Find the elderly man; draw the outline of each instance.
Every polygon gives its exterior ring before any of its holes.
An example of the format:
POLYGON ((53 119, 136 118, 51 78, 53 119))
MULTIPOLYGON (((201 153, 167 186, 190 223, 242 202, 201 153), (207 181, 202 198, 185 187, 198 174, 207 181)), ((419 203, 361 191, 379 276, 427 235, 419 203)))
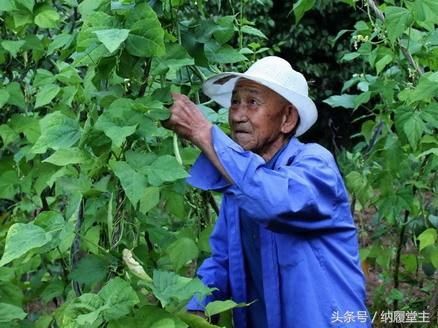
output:
POLYGON ((208 302, 230 298, 237 302, 252 303, 247 307, 234 309, 234 327, 305 328, 344 327, 368 327, 370 323, 364 302, 365 297, 364 282, 359 259, 356 229, 351 216, 347 192, 332 155, 318 144, 302 144, 296 137, 307 131, 317 119, 316 107, 308 96, 308 87, 304 76, 293 69, 288 62, 278 57, 270 56, 257 61, 244 73, 223 73, 209 78, 203 85, 204 93, 224 107, 229 107, 229 123, 231 130, 231 138, 209 122, 189 99, 182 95, 175 95, 170 118, 165 125, 201 149, 202 153, 193 167, 188 182, 194 186, 206 190, 216 190, 223 193, 220 214, 210 239, 212 255, 199 268, 198 275, 207 286, 216 288, 212 295, 202 300, 194 299, 186 306, 190 311, 202 310, 208 302))

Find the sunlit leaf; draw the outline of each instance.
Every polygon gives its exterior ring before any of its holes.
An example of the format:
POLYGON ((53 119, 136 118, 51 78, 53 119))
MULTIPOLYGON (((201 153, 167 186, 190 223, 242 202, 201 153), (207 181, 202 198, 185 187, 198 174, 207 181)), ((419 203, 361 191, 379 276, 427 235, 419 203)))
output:
POLYGON ((388 38, 392 44, 398 38, 405 31, 412 21, 412 16, 410 12, 406 8, 391 6, 387 6, 384 11, 385 15, 385 21, 387 28, 388 34, 388 38))
POLYGON ((149 188, 145 188, 141 198, 140 199, 140 211, 145 214, 157 205, 158 205, 160 198, 160 189, 156 187, 147 187, 149 188))
POLYGON ((43 117, 40 122, 41 135, 31 150, 35 153, 44 153, 49 147, 56 150, 68 148, 74 145, 79 140, 81 132, 79 124, 73 119, 59 112, 54 112, 43 117))
POLYGON ((198 257, 199 252, 198 248, 196 244, 192 239, 188 238, 179 238, 168 247, 166 251, 170 259, 174 266, 174 268, 177 272, 181 268, 188 262, 198 257))
POLYGON ((127 18, 127 22, 133 22, 133 24, 129 26, 130 32, 126 42, 126 48, 129 53, 135 56, 142 57, 158 56, 163 55, 165 51, 164 40, 164 32, 156 15, 149 5, 144 3, 136 6, 135 10, 131 10, 127 18))
POLYGON ((127 39, 129 34, 129 30, 127 29, 105 29, 107 30, 103 30, 95 31, 95 33, 99 41, 103 43, 108 50, 109 52, 113 52, 118 49, 123 42, 127 39))
POLYGON ((312 9, 315 4, 315 0, 300 0, 296 2, 293 7, 293 11, 295 16, 295 23, 298 24, 306 12, 312 9))
POLYGON ((418 239, 420 243, 419 247, 420 251, 429 246, 434 244, 436 242, 437 238, 437 229, 433 228, 429 228, 425 230, 416 238, 418 239))
POLYGON ((136 206, 137 204, 142 198, 144 191, 147 186, 147 182, 145 176, 139 173, 130 167, 128 163, 121 161, 110 161, 109 164, 111 168, 115 174, 118 178, 127 196, 133 205, 136 206))
POLYGON ((21 48, 23 47, 26 42, 23 40, 5 40, 1 42, 1 46, 5 49, 10 53, 12 57, 16 57, 21 48))
POLYGON ((83 284, 90 285, 103 281, 107 275, 109 270, 107 262, 100 257, 93 255, 87 255, 81 259, 77 265, 69 275, 69 278, 83 284))
POLYGON ((54 99, 61 89, 58 85, 53 84, 49 84, 41 87, 36 96, 35 108, 38 108, 44 106, 48 104, 54 99))
POLYGON ((56 10, 49 7, 46 7, 36 15, 34 20, 36 25, 37 25, 42 28, 53 28, 57 26, 59 19, 60 21, 60 16, 56 10))
POLYGON ((86 152, 78 148, 74 147, 75 148, 64 149, 60 149, 50 156, 42 162, 47 162, 59 166, 63 166, 71 164, 82 164, 87 162, 92 158, 86 152))
POLYGON ((112 320, 117 319, 123 316, 128 314, 137 303, 139 303, 139 298, 134 290, 128 282, 120 278, 116 277, 111 280, 100 290, 98 294, 105 302, 103 313, 103 317, 107 320, 112 320))
POLYGON ((251 26, 245 25, 241 27, 242 34, 243 33, 260 37, 266 39, 267 39, 266 35, 261 31, 258 29, 251 26))
POLYGON ((342 94, 344 95, 336 95, 332 96, 322 101, 333 107, 341 107, 349 109, 355 108, 354 100, 358 96, 356 95, 342 94))
POLYGON ((21 309, 23 308, 10 304, 4 303, 0 303, 0 322, 7 323, 8 323, 15 320, 22 320, 28 315, 21 309))
POLYGON ((6 242, 4 251, 2 257, 0 261, 0 267, 16 259, 25 254, 31 250, 45 245, 51 240, 50 235, 46 233, 44 229, 38 226, 31 223, 26 224, 20 223, 15 223, 9 228, 8 233, 6 237, 6 242))
POLYGON ((190 298, 196 294, 201 297, 211 292, 210 289, 203 285, 203 283, 198 279, 192 279, 180 276, 172 272, 158 271, 154 271, 153 276, 153 284, 152 289, 155 295, 160 301, 163 307, 169 304, 174 300, 183 303, 187 302, 190 298))
POLYGON ((181 164, 179 164, 175 157, 168 155, 158 157, 149 167, 150 172, 149 177, 150 179, 152 174, 164 182, 170 182, 184 178, 188 176, 187 172, 184 169, 181 164))
POLYGON ((243 306, 231 300, 227 300, 225 301, 215 301, 211 302, 206 306, 205 311, 207 315, 211 317, 212 316, 238 307, 243 306))

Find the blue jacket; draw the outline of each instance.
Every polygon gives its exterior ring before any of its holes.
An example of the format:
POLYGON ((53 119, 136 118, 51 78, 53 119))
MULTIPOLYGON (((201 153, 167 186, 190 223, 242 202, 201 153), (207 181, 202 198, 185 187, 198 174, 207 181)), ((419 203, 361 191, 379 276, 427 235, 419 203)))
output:
MULTIPOLYGON (((341 176, 331 154, 318 144, 303 144, 293 137, 279 156, 273 169, 267 169, 263 158, 242 148, 228 137, 217 127, 212 128, 212 139, 214 148, 223 166, 234 182, 230 184, 225 180, 204 155, 200 156, 192 168, 188 182, 198 188, 223 192, 220 214, 210 238, 212 255, 198 268, 198 276, 207 286, 218 288, 214 293, 200 302, 194 297, 186 307, 190 310, 202 310, 206 304, 214 300, 232 299, 237 302, 247 302, 246 279, 238 213, 242 211, 259 223, 260 231, 262 270, 267 321, 269 328, 279 328, 370 327, 369 319, 363 318, 366 313, 364 279, 360 264, 356 231, 350 212, 348 196, 341 176)), ((245 307, 233 310, 234 326, 238 328, 247 328, 245 307)))

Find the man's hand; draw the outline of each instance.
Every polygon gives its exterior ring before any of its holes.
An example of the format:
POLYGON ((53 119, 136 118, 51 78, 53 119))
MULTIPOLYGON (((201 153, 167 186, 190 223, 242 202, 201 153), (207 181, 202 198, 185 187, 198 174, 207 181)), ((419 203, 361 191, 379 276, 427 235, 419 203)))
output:
POLYGON ((197 107, 189 98, 184 95, 176 93, 172 95, 174 103, 170 109, 171 113, 170 118, 163 123, 163 126, 172 130, 182 137, 190 141, 203 150, 206 144, 211 144, 211 130, 212 124, 208 121, 197 107))
POLYGON ((209 159, 212 163, 231 184, 233 181, 220 162, 213 147, 211 133, 212 123, 208 121, 194 103, 186 96, 179 94, 172 94, 174 101, 174 103, 170 109, 171 115, 169 119, 163 122, 164 127, 172 130, 182 137, 190 141, 200 149, 209 159))

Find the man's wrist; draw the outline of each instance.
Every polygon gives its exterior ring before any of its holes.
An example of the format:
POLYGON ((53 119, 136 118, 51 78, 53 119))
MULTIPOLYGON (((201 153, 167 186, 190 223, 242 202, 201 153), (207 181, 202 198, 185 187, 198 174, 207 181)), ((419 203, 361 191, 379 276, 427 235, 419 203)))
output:
POLYGON ((202 150, 204 150, 211 147, 212 144, 211 131, 213 124, 207 121, 202 127, 198 128, 194 135, 193 136, 191 141, 199 148, 202 150))

